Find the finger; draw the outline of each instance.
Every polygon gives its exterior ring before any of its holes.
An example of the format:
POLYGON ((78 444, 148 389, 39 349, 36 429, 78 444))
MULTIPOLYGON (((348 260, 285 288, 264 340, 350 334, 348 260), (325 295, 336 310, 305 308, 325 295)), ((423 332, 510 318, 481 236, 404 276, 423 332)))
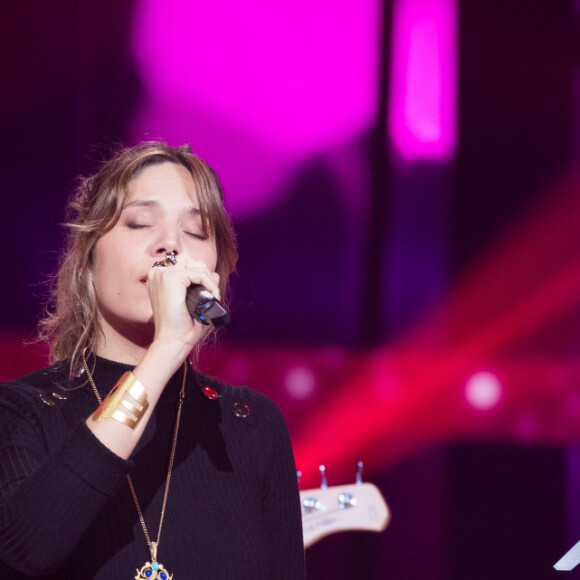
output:
POLYGON ((191 284, 200 284, 210 292, 213 296, 219 300, 221 298, 219 286, 219 275, 218 275, 210 270, 204 265, 197 265, 190 267, 186 265, 185 267, 191 284))
POLYGON ((214 271, 208 267, 206 263, 200 260, 194 260, 187 253, 182 253, 176 259, 170 260, 155 261, 151 269, 150 276, 151 280, 163 280, 171 283, 172 280, 176 282, 181 280, 181 285, 186 288, 192 284, 200 284, 210 292, 218 301, 221 297, 219 286, 219 275, 214 271))
POLYGON ((201 284, 213 295, 220 300, 219 275, 203 261, 194 259, 184 252, 177 256, 177 262, 174 267, 179 268, 181 265, 187 272, 191 284, 201 284))

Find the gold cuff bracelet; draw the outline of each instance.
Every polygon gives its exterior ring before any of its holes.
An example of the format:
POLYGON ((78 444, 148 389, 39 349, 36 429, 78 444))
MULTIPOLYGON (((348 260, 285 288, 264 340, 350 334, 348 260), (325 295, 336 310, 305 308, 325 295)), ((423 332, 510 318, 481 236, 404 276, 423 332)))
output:
POLYGON ((137 379, 132 372, 128 371, 122 375, 117 383, 102 402, 93 415, 93 420, 99 421, 103 418, 112 418, 126 425, 132 429, 135 429, 148 408, 147 393, 144 387, 137 379))

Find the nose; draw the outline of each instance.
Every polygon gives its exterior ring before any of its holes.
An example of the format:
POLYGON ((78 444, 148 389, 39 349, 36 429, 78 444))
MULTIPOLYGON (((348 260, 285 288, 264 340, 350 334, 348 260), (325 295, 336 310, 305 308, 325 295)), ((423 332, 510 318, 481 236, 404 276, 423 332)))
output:
POLYGON ((173 253, 177 255, 181 252, 182 248, 179 236, 174 228, 166 227, 161 231, 159 236, 155 241, 152 250, 153 255, 156 257, 161 256, 165 257, 166 254, 173 253))

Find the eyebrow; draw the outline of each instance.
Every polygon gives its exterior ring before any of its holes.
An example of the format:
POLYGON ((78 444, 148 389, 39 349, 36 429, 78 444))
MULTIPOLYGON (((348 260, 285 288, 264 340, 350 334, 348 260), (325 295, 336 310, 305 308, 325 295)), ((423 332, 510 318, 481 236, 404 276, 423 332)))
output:
MULTIPOLYGON (((124 210, 130 207, 160 207, 160 203, 156 200, 136 200, 131 202, 126 203, 123 207, 123 211, 124 210)), ((188 208, 187 212, 194 216, 202 215, 200 209, 196 207, 188 208)))

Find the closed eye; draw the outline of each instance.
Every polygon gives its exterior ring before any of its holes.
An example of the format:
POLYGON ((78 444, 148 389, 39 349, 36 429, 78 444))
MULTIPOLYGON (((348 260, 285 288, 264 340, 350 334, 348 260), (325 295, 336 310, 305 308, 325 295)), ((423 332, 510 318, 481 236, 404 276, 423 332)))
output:
POLYGON ((192 232, 185 232, 187 235, 196 239, 205 241, 206 240, 208 239, 208 236, 205 234, 196 233, 192 232))
POLYGON ((138 230, 138 229, 142 229, 150 226, 146 224, 144 224, 133 222, 127 222, 126 225, 128 228, 138 230))

